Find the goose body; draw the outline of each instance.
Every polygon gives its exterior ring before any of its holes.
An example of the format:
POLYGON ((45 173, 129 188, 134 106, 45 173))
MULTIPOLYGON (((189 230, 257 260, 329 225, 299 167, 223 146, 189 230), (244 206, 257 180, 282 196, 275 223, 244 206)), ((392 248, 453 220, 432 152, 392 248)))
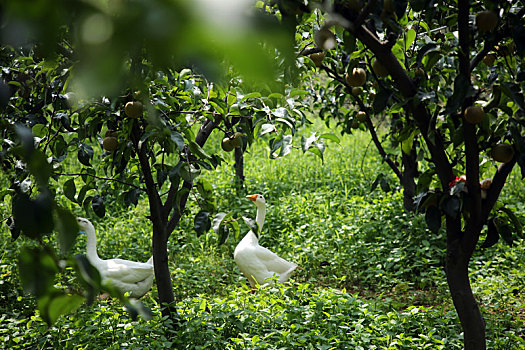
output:
MULTIPOLYGON (((264 285, 272 282, 272 278, 276 278, 280 282, 286 282, 290 277, 293 271, 297 268, 297 264, 287 261, 263 246, 259 245, 259 241, 257 236, 251 229, 240 242, 235 249, 234 254, 234 259, 239 268, 248 280, 252 288, 257 284, 264 285)), ((246 197, 254 202, 257 208, 257 212, 256 221, 261 232, 262 230, 266 212, 266 206, 264 197, 259 194, 254 194, 246 197)))
POLYGON ((129 292, 130 297, 139 298, 146 294, 151 288, 154 276, 153 257, 151 257, 146 263, 127 260, 117 258, 104 260, 99 257, 97 252, 96 235, 94 227, 90 221, 84 218, 77 218, 79 228, 85 232, 87 236, 87 258, 92 265, 97 268, 101 276, 103 284, 109 283, 123 293, 129 292))

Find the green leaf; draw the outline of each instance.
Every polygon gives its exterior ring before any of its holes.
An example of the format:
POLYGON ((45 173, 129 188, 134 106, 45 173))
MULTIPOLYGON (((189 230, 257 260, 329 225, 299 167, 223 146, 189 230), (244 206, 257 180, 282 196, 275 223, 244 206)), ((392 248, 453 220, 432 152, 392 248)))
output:
POLYGON ((514 232, 516 232, 519 237, 525 238, 524 234, 523 233, 523 228, 518 218, 512 210, 506 207, 503 207, 499 208, 499 211, 503 211, 508 217, 513 226, 514 232))
POLYGON ((25 152, 25 156, 26 158, 30 156, 34 150, 34 138, 31 129, 28 128, 23 125, 19 124, 15 125, 15 130, 19 138, 23 148, 25 152))
POLYGON ((38 303, 38 308, 42 317, 47 324, 51 325, 55 323, 61 315, 65 315, 74 311, 84 303, 85 299, 83 296, 77 295, 66 294, 57 291, 56 293, 39 298, 38 303))
POLYGON ((523 111, 525 111, 525 99, 523 93, 521 89, 520 84, 514 83, 503 83, 502 85, 501 83, 501 88, 502 92, 514 101, 519 108, 523 111))
POLYGON ((338 145, 340 142, 340 140, 335 134, 331 133, 324 133, 319 136, 320 139, 327 139, 337 143, 338 145))
POLYGON ((343 43, 346 54, 350 54, 355 51, 356 45, 356 37, 349 32, 350 31, 345 30, 344 32, 343 30, 343 43))
POLYGON ((44 296, 53 290, 53 286, 55 282, 55 276, 59 270, 56 262, 53 256, 47 251, 40 247, 22 247, 20 251, 19 260, 19 270, 21 283, 25 291, 31 293, 37 297, 44 296))
POLYGON ((74 179, 69 179, 64 183, 63 188, 64 195, 71 201, 74 202, 76 202, 75 196, 76 194, 76 188, 74 179))
POLYGON ((78 154, 78 159, 80 163, 86 166, 91 167, 90 161, 93 158, 94 152, 93 148, 89 145, 83 143, 79 145, 78 154))
POLYGON ((179 133, 175 131, 171 131, 170 135, 170 139, 178 146, 179 150, 179 152, 183 150, 185 145, 185 142, 183 136, 179 133))
POLYGON ((78 235, 79 230, 77 220, 75 216, 69 211, 59 207, 57 207, 56 210, 57 218, 56 225, 56 229, 58 233, 59 242, 61 250, 64 254, 68 252, 74 244, 76 239, 78 235))
POLYGON ((251 98, 260 98, 262 96, 261 93, 257 92, 251 92, 253 93, 249 93, 242 97, 243 98, 239 101, 242 102, 243 102, 251 98))
POLYGON ((92 208, 96 215, 102 218, 103 217, 105 216, 105 206, 104 202, 103 197, 97 194, 92 199, 92 208))
POLYGON ((389 101, 393 94, 389 89, 381 89, 377 94, 374 100, 373 105, 373 109, 375 114, 378 114, 385 110, 387 106, 389 101))
POLYGON ((408 51, 413 43, 416 37, 416 31, 413 29, 411 29, 406 32, 405 45, 405 50, 407 50, 408 51))
POLYGON ((52 232, 54 227, 53 217, 52 213, 53 207, 53 200, 50 194, 46 192, 47 193, 41 193, 35 200, 31 199, 24 193, 17 194, 12 200, 12 208, 15 225, 21 230, 23 234, 30 238, 39 239, 44 235, 52 232))
POLYGON ((30 172, 34 175, 37 180, 38 184, 42 187, 46 187, 49 179, 52 173, 52 166, 47 160, 47 158, 43 152, 39 150, 34 150, 28 158, 27 161, 27 165, 30 172))
POLYGON ((441 202, 442 209, 446 214, 453 218, 456 218, 460 211, 461 204, 459 198, 455 196, 446 196, 443 200, 442 204, 441 202))
POLYGON ((485 240, 481 246, 481 248, 487 248, 491 247, 497 243, 499 239, 499 234, 494 222, 494 219, 490 219, 487 224, 487 236, 485 240))
POLYGON ((86 292, 87 303, 91 304, 102 287, 101 284, 101 277, 99 272, 89 261, 85 255, 81 254, 77 254, 71 261, 70 265, 74 266, 77 273, 78 280, 86 292))
POLYGON ((198 157, 204 160, 212 161, 212 157, 205 152, 195 141, 190 141, 188 145, 191 152, 198 157))
POLYGON ((197 233, 197 237, 201 235, 209 230, 211 226, 210 213, 206 211, 205 211, 200 210, 196 215, 194 219, 194 228, 197 233))
POLYGON ((248 217, 242 216, 242 217, 244 221, 252 232, 256 233, 257 236, 259 236, 261 229, 258 224, 254 219, 248 217))
POLYGON ((452 96, 448 99, 445 111, 446 114, 450 114, 454 113, 458 110, 465 99, 469 90, 473 88, 471 84, 470 79, 466 79, 463 75, 459 74, 456 78, 454 82, 453 92, 452 96))
POLYGON ((212 225, 214 232, 219 236, 219 240, 218 245, 222 245, 227 239, 229 234, 229 228, 236 229, 237 233, 239 229, 236 221, 232 220, 233 212, 226 213, 217 213, 213 220, 212 225))
POLYGON ((301 138, 301 144, 303 152, 305 152, 311 147, 314 142, 318 140, 318 137, 317 137, 315 132, 312 132, 310 136, 307 138, 306 139, 303 135, 301 138))
POLYGON ((439 52, 439 48, 436 44, 432 43, 430 43, 422 46, 421 49, 419 49, 417 56, 416 61, 418 65, 422 65, 422 61, 425 56, 431 52, 439 52))
POLYGON ((410 154, 411 150, 412 150, 414 138, 417 132, 417 130, 413 130, 408 136, 408 137, 403 138, 401 142, 401 146, 403 153, 408 154, 406 155, 410 154))
POLYGON ((272 124, 263 124, 261 127, 261 132, 260 130, 259 136, 261 136, 267 133, 268 133, 276 131, 276 127, 272 124))
POLYGON ((425 214, 425 220, 431 232, 436 233, 438 232, 441 226, 441 213, 438 208, 438 207, 433 205, 428 207, 425 214))
POLYGON ((498 232, 501 237, 511 248, 513 245, 513 239, 512 232, 513 232, 511 227, 506 220, 502 219, 498 216, 494 221, 498 232))

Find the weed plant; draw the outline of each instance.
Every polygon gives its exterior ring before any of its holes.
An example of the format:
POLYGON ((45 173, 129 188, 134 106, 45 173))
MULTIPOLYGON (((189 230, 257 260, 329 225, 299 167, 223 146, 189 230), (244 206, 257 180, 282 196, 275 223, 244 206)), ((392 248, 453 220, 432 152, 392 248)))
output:
MULTIPOLYGON (((395 179, 390 178, 393 191, 370 190, 378 173, 390 176, 388 170, 370 147, 367 134, 357 132, 351 136, 342 137, 339 145, 330 143, 323 159, 296 151, 282 159, 269 160, 267 147, 263 142, 255 143, 245 155, 245 189, 239 188, 236 184, 231 154, 224 154, 226 161, 215 170, 204 175, 215 187, 218 211, 234 211, 234 217, 255 216, 255 207, 244 195, 261 192, 267 197, 268 211, 260 243, 282 256, 298 263, 302 268, 289 284, 263 287, 251 294, 246 281, 232 260, 233 250, 241 237, 230 236, 224 245, 217 246, 218 239, 213 230, 197 238, 193 229, 192 215, 187 215, 169 240, 169 251, 177 314, 174 325, 159 316, 155 287, 142 299, 157 315, 150 321, 139 319, 133 322, 118 301, 100 300, 58 320, 52 327, 46 326, 36 311, 35 300, 21 290, 16 265, 18 247, 32 243, 22 238, 13 242, 6 227, 1 228, 0 297, 0 347, 14 349, 364 349, 461 349, 463 339, 455 311, 449 299, 443 267, 445 244, 443 233, 431 234, 421 216, 403 212, 401 193, 396 188, 395 179)), ((512 248, 499 244, 490 249, 477 251, 471 266, 472 285, 487 322, 488 349, 525 349, 524 325, 525 247, 522 242, 512 248)), ((97 230, 99 255, 104 258, 115 257, 144 261, 151 255, 151 232, 146 201, 141 201, 137 207, 123 210, 108 205, 106 219, 93 219, 97 230)), ((503 196, 524 217, 523 184, 516 173, 503 196)), ((56 282, 59 288, 75 285, 73 275, 64 275, 56 282)), ((79 236, 74 253, 85 253, 85 238, 79 236)), ((219 134, 208 146, 210 152, 219 150, 219 134)), ((0 203, 2 218, 9 214, 9 203, 0 203)), ((240 221, 242 236, 249 228, 240 221)), ((79 215, 88 215, 79 208, 71 208, 79 215)), ((189 207, 189 213, 197 213, 198 207, 189 207)))

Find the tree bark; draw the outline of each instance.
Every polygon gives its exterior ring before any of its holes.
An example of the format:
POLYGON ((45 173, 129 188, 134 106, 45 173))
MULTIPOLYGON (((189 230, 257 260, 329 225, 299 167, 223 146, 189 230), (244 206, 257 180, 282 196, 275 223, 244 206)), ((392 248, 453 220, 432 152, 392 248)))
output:
POLYGON ((447 225, 447 239, 446 276, 450 292, 454 305, 459 317, 464 334, 464 350, 486 350, 485 322, 481 313, 477 302, 472 292, 468 274, 468 267, 472 252, 465 251, 464 247, 460 238, 466 232, 454 232, 454 229, 447 225))
POLYGON ((244 176, 244 164, 243 151, 241 147, 237 147, 234 151, 235 164, 234 165, 236 177, 236 181, 239 185, 239 188, 243 189, 245 177, 244 176))
POLYGON ((417 155, 416 150, 414 145, 408 155, 402 151, 402 164, 403 166, 400 179, 401 185, 403 189, 403 201, 405 210, 411 212, 415 211, 416 207, 414 202, 414 198, 416 194, 416 184, 415 179, 418 175, 417 160, 417 155))

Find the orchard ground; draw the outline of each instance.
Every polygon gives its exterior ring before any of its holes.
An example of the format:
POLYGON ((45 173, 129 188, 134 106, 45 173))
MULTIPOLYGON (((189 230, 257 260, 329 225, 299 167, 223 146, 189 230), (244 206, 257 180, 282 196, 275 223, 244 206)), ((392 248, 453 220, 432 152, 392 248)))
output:
MULTIPOLYGON (((192 215, 187 215, 169 241, 170 265, 177 303, 176 325, 170 325, 160 315, 155 286, 142 300, 155 314, 152 320, 133 320, 117 300, 99 300, 59 319, 54 326, 48 327, 38 315, 35 299, 23 293, 18 279, 17 264, 18 247, 30 243, 25 237, 13 242, 5 225, 1 227, 0 347, 12 349, 123 349, 192 348, 227 349, 345 349, 461 349, 463 338, 455 310, 450 299, 443 270, 445 239, 443 231, 433 234, 427 229, 423 215, 404 213, 401 193, 394 191, 369 190, 378 173, 391 176, 364 132, 357 131, 352 135, 341 136, 341 144, 329 143, 322 162, 318 157, 296 150, 282 159, 270 160, 264 140, 257 141, 245 156, 246 189, 236 190, 232 154, 221 151, 221 136, 217 134, 206 144, 209 152, 220 152, 228 162, 203 175, 214 185, 218 211, 233 211, 241 226, 241 236, 228 238, 225 244, 218 246, 218 238, 212 229, 198 238, 193 229, 192 215), (252 294, 232 258, 234 247, 248 229, 241 216, 255 217, 255 207, 244 195, 259 192, 267 196, 268 212, 261 243, 287 259, 297 262, 302 268, 289 284, 265 287, 252 294)), ((478 249, 471 264, 471 282, 487 323, 487 347, 491 349, 525 349, 525 244, 518 242, 512 249, 501 243, 487 250, 478 249)), ((144 199, 135 209, 121 212, 106 202, 107 214, 104 219, 97 219, 79 207, 70 207, 75 214, 92 218, 97 229, 99 255, 104 258, 116 257, 144 261, 151 255, 151 228, 146 216, 149 210, 144 199)), ((517 212, 523 224, 525 212, 525 193, 520 175, 516 171, 504 189, 503 198, 517 212)), ((56 287, 75 285, 72 272, 56 281, 56 287)), ((76 253, 85 253, 85 238, 80 236, 75 246, 76 253)), ((0 208, 3 219, 9 215, 9 205, 6 199, 0 208)), ((395 179, 391 178, 392 190, 396 185, 395 179)), ((199 208, 189 207, 194 215, 199 208)), ((310 130, 304 130, 304 136, 310 136, 310 130)))

